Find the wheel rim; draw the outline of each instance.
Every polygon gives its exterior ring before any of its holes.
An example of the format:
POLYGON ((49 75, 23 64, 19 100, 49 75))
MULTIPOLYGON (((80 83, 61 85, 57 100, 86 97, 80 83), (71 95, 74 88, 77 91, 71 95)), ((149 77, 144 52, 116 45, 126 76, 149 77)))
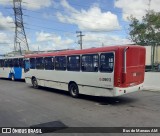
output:
POLYGON ((36 79, 34 79, 33 82, 33 86, 36 87, 38 86, 36 79))
POLYGON ((77 94, 77 87, 73 85, 71 87, 71 92, 73 96, 76 96, 77 94))

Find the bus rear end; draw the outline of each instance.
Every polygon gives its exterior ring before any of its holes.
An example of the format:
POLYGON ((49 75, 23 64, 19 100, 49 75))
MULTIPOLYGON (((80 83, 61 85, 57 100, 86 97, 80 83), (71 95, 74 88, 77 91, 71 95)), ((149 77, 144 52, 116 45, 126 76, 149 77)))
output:
POLYGON ((128 93, 134 92, 140 90, 142 90, 143 86, 145 70, 145 58, 146 52, 144 47, 138 46, 128 46, 119 49, 119 61, 118 66, 119 64, 119 69, 118 69, 116 74, 114 86, 115 86, 114 92, 114 96, 117 96, 122 95, 128 93))

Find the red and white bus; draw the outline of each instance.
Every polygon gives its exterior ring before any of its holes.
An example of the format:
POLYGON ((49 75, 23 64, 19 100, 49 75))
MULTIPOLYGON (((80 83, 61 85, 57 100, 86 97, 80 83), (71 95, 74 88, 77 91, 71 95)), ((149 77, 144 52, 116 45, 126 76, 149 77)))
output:
POLYGON ((142 89, 143 87, 145 68, 145 56, 146 52, 144 47, 136 45, 124 45, 122 46, 113 46, 97 48, 86 49, 80 50, 74 50, 57 52, 49 53, 33 54, 29 54, 25 56, 26 62, 25 60, 26 65, 30 65, 30 68, 26 69, 25 78, 27 84, 32 84, 34 88, 38 88, 38 86, 42 86, 64 90, 69 91, 72 97, 78 97, 79 94, 83 94, 97 96, 118 96, 129 93, 137 91, 142 89))

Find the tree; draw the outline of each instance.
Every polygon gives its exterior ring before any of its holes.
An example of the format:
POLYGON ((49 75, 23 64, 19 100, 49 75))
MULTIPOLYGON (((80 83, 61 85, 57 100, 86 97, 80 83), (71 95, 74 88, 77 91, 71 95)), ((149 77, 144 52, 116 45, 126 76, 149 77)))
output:
POLYGON ((155 46, 159 46, 160 44, 160 12, 148 11, 147 10, 147 14, 144 16, 143 16, 142 20, 139 20, 132 16, 128 19, 131 21, 130 26, 129 32, 131 40, 135 43, 144 46, 151 46, 152 48, 152 53, 151 51, 152 57, 152 70, 153 68, 154 62, 155 46))

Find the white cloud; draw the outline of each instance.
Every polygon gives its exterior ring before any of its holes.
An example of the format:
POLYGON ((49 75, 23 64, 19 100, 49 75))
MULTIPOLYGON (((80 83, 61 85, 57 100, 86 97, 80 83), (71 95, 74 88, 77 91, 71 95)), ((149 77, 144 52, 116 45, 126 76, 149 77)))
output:
POLYGON ((69 49, 73 48, 74 40, 69 38, 62 38, 62 36, 55 34, 48 33, 42 32, 36 32, 36 43, 31 45, 31 49, 36 50, 38 50, 38 45, 39 47, 39 49, 42 50, 54 50, 69 49))
POLYGON ((28 9, 30 9, 37 10, 42 8, 49 7, 52 5, 53 1, 54 0, 44 0, 46 1, 42 0, 23 0, 23 4, 22 2, 23 6, 24 6, 28 9))
POLYGON ((9 0, 0 0, 0 4, 3 5, 11 5, 13 3, 9 0))
POLYGON ((81 11, 76 10, 75 8, 70 5, 69 4, 66 0, 62 0, 61 3, 61 4, 66 11, 66 13, 57 12, 57 17, 61 22, 73 24, 78 25, 79 29, 81 30, 98 31, 106 31, 111 30, 120 29, 120 25, 119 24, 117 15, 114 14, 108 11, 109 12, 102 12, 100 8, 96 5, 95 4, 92 6, 87 10, 81 9, 81 11))
MULTIPOLYGON (((30 49, 33 50, 38 50, 38 46, 41 51, 49 50, 53 50, 70 49, 80 49, 79 45, 75 42, 73 34, 72 37, 65 38, 56 34, 47 33, 43 32, 37 32, 36 35, 36 42, 34 43, 30 43, 30 49)), ((84 37, 83 38, 83 49, 88 48, 97 47, 101 47, 102 45, 107 46, 118 45, 129 44, 132 42, 128 39, 119 37, 119 36, 114 35, 100 34, 97 35, 97 33, 86 33, 84 37)), ((76 39, 77 41, 79 40, 77 39, 76 39)))
MULTIPOLYGON (((42 0, 23 0, 22 2, 22 6, 23 6, 28 9, 36 10, 47 7, 51 6, 53 4, 53 0, 44 0, 46 1, 42 0)), ((12 1, 10 0, 0 0, 0 4, 5 5, 13 5, 12 1)))
POLYGON ((13 41, 13 36, 10 35, 2 32, 0 32, 0 54, 5 54, 6 52, 10 52, 13 48, 14 47, 13 43, 12 39, 13 41))
POLYGON ((3 15, 0 11, 0 30, 8 30, 13 31, 15 26, 14 27, 14 23, 12 22, 14 22, 12 17, 8 16, 7 17, 3 16, 3 15))
MULTIPOLYGON (((126 22, 127 20, 127 16, 128 18, 131 14, 132 15, 138 19, 140 19, 141 21, 142 17, 146 14, 146 12, 149 8, 149 0, 116 0, 115 3, 115 7, 123 9, 122 10, 123 14, 123 18, 126 22)), ((160 0, 151 0, 150 7, 150 9, 153 9, 155 11, 160 11, 159 4, 160 6, 160 0)))
POLYGON ((10 43, 8 42, 9 38, 8 40, 8 35, 6 33, 0 32, 0 43, 10 43))
POLYGON ((88 33, 84 36, 83 40, 83 44, 84 42, 83 48, 100 47, 103 45, 106 46, 118 45, 131 44, 131 41, 129 39, 123 38, 119 36, 115 35, 101 34, 96 35, 98 34, 96 33, 88 33))

